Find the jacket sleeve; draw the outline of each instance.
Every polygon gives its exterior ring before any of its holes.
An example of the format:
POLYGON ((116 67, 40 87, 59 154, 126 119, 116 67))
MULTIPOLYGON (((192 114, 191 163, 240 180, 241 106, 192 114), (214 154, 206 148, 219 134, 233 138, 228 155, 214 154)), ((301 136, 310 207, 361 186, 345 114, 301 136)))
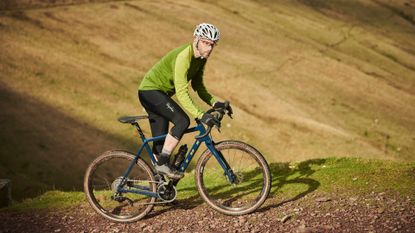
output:
POLYGON ((215 97, 210 94, 207 90, 205 86, 204 87, 203 78, 204 70, 205 66, 203 66, 193 79, 191 83, 193 90, 195 90, 201 99, 206 103, 211 106, 216 102, 216 101, 215 97))
POLYGON ((200 119, 204 115, 204 111, 197 106, 191 98, 188 87, 189 82, 187 80, 187 74, 190 64, 189 50, 186 49, 177 55, 176 61, 174 65, 174 83, 176 95, 180 104, 181 104, 183 108, 187 110, 191 115, 200 119))

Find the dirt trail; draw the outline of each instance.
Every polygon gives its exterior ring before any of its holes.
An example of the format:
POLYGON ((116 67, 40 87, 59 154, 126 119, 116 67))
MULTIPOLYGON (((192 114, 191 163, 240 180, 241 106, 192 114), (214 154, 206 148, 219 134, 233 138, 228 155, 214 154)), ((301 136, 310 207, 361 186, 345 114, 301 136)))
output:
POLYGON ((238 217, 226 216, 211 209, 199 199, 193 200, 180 200, 174 205, 156 207, 146 218, 131 224, 119 224, 108 221, 96 214, 86 203, 79 206, 61 210, 49 210, 22 212, 0 212, 0 233, 19 232, 149 232, 415 232, 415 204, 410 198, 384 193, 372 193, 362 196, 343 197, 334 194, 320 195, 309 195, 297 200, 280 200, 276 198, 269 199, 256 213, 238 217))

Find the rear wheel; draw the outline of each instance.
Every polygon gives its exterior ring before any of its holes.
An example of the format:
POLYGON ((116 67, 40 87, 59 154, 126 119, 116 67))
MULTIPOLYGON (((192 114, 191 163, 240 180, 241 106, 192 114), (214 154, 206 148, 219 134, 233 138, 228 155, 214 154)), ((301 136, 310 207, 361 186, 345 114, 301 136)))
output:
POLYGON ((216 150, 220 153, 229 165, 236 179, 236 182, 230 182, 225 174, 224 170, 220 165, 214 155, 208 149, 203 153, 197 163, 195 173, 196 184, 201 197, 213 208, 220 212, 230 215, 241 215, 253 212, 263 204, 269 193, 271 185, 271 177, 269 167, 263 156, 254 148, 246 143, 235 141, 224 141, 215 145, 216 150))
MULTIPOLYGON (((88 201, 96 212, 108 219, 117 222, 133 222, 139 220, 151 211, 156 198, 128 192, 122 194, 117 192, 119 186, 123 181, 123 176, 135 156, 129 152, 121 151, 107 151, 94 160, 88 168, 85 175, 84 182, 84 190, 88 201)), ((138 159, 136 164, 134 164, 130 174, 125 181, 122 189, 128 189, 132 190, 136 187, 140 187, 140 189, 152 192, 156 192, 156 185, 152 170, 143 160, 138 159)))

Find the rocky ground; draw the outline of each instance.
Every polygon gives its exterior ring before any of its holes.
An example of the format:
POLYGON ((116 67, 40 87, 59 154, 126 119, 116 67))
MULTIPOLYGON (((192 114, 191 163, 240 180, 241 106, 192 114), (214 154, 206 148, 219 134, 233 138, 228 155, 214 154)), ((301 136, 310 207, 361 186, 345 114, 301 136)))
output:
POLYGON ((179 200, 174 205, 166 206, 157 206, 150 214, 140 221, 129 224, 120 224, 111 222, 96 214, 86 203, 69 209, 15 212, 7 211, 0 211, 0 233, 19 232, 114 232, 240 232, 387 232, 415 232, 415 202, 409 198, 388 193, 372 193, 359 196, 341 196, 333 194, 310 194, 297 200, 280 200, 276 198, 271 198, 256 212, 248 215, 236 217, 223 215, 210 208, 199 199, 195 200, 179 200))

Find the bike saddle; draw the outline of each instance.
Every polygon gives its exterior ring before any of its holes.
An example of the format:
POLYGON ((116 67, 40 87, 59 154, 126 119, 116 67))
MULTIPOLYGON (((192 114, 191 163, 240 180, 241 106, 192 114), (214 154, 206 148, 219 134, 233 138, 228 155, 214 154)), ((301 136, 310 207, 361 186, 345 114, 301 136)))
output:
POLYGON ((148 116, 147 115, 144 115, 140 116, 123 116, 119 118, 118 119, 119 122, 124 123, 128 123, 132 124, 137 122, 139 120, 144 119, 148 119, 148 116))

